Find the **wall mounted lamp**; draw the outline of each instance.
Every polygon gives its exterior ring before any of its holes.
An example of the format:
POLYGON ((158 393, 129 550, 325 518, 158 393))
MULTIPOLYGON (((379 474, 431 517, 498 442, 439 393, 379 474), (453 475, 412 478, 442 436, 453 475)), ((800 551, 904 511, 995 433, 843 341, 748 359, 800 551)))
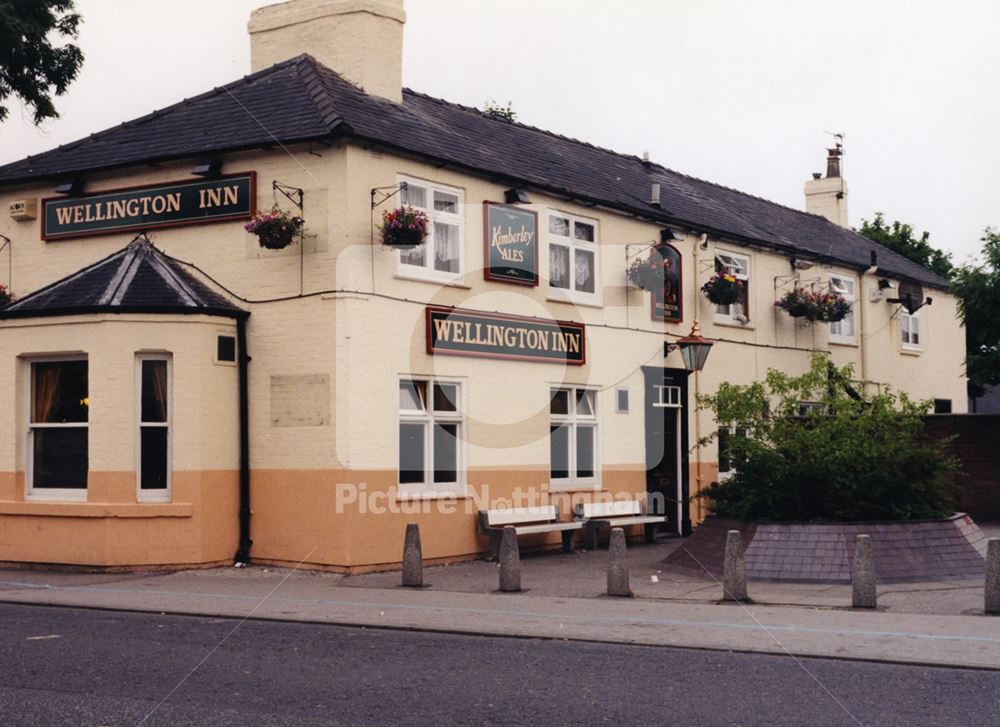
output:
POLYGON ((524 189, 514 187, 505 191, 504 194, 505 203, 510 204, 529 204, 532 202, 524 189))
POLYGON ((701 336, 699 323, 695 321, 689 334, 679 339, 674 343, 664 342, 664 355, 666 356, 671 350, 679 349, 687 371, 701 371, 704 367, 709 353, 714 342, 701 336))

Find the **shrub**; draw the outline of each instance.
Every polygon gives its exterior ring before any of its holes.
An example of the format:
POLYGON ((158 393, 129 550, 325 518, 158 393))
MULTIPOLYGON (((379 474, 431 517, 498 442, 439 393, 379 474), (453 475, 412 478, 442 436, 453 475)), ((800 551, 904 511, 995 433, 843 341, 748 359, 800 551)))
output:
POLYGON ((723 483, 713 483, 699 495, 709 499, 714 513, 744 520, 827 521, 903 520, 946 517, 953 511, 952 473, 958 464, 944 453, 945 442, 930 441, 924 434, 923 416, 930 402, 913 402, 903 393, 883 392, 865 400, 850 386, 852 367, 837 369, 821 354, 814 354, 809 372, 797 377, 770 369, 764 381, 742 386, 723 383, 715 394, 699 397, 699 408, 712 410, 720 427, 733 427, 735 432, 727 437, 727 455, 735 473, 723 483))

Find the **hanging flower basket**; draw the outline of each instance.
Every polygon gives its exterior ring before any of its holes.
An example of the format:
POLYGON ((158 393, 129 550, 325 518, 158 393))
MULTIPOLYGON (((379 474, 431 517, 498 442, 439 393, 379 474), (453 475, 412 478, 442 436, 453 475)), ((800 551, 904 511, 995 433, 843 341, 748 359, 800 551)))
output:
POLYGON ((1 308, 9 304, 14 300, 15 296, 9 292, 5 285, 0 284, 0 308, 1 308))
POLYGON ((398 249, 409 249, 422 245, 428 233, 429 221, 425 212, 404 206, 383 212, 382 225, 380 231, 381 243, 388 247, 398 249))
POLYGON ((797 288, 784 294, 779 300, 775 302, 775 306, 784 310, 793 317, 803 317, 812 322, 836 322, 844 319, 849 313, 851 309, 851 304, 839 294, 807 291, 802 288, 797 288))
POLYGON ((702 286, 701 290, 712 303, 718 305, 731 305, 742 301, 744 293, 744 282, 727 273, 716 273, 702 286))
POLYGON ((266 212, 258 211, 245 227, 246 231, 257 236, 261 247, 274 250, 282 249, 290 245, 301 232, 304 224, 304 219, 286 211, 275 208, 266 212))
POLYGON ((630 265, 627 271, 628 281, 634 288, 651 292, 663 290, 667 265, 665 258, 654 251, 646 258, 636 258, 630 265))

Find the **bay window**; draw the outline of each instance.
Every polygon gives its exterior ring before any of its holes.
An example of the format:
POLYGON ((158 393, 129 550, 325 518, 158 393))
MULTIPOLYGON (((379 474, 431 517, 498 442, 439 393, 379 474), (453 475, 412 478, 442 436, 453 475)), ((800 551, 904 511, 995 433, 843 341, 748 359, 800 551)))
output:
POLYGON ((463 458, 464 421, 461 384, 442 380, 408 378, 399 381, 398 391, 399 431, 398 458, 398 480, 400 493, 443 493, 461 494, 465 478, 463 458))
POLYGON ((579 486, 597 488, 598 454, 598 434, 597 391, 590 389, 568 387, 551 389, 550 397, 550 482, 553 489, 567 489, 579 486))
POLYGON ((460 190, 422 181, 406 179, 406 187, 400 191, 400 204, 425 212, 429 221, 427 236, 424 243, 411 249, 398 251, 398 271, 405 276, 421 277, 444 282, 457 278, 463 271, 464 228, 463 213, 463 195, 460 190))
POLYGON ((30 363, 29 425, 27 439, 28 459, 28 495, 85 500, 89 467, 88 438, 89 405, 88 386, 88 361, 83 359, 34 361, 30 363))

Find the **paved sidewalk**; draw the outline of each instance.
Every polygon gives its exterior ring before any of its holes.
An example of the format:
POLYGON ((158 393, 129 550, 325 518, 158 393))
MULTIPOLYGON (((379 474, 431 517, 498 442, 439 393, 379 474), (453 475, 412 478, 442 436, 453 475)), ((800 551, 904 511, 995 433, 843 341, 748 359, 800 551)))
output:
POLYGON ((750 595, 758 601, 783 605, 742 605, 716 603, 720 589, 711 581, 646 572, 661 561, 666 546, 632 547, 635 600, 602 597, 605 552, 523 559, 525 594, 491 593, 496 586, 496 564, 477 562, 426 569, 425 580, 431 587, 419 590, 398 588, 399 573, 346 577, 332 574, 260 567, 148 574, 86 574, 23 570, 0 570, 0 601, 233 617, 244 617, 393 628, 663 645, 1000 669, 1000 618, 982 616, 982 586, 976 601, 974 584, 937 584, 949 593, 919 590, 920 584, 883 590, 886 611, 860 612, 846 609, 841 586, 823 588, 751 583, 750 595), (939 613, 945 602, 958 612, 939 613), (911 607, 927 598, 927 610, 911 607), (651 575, 664 576, 654 584, 651 575))

